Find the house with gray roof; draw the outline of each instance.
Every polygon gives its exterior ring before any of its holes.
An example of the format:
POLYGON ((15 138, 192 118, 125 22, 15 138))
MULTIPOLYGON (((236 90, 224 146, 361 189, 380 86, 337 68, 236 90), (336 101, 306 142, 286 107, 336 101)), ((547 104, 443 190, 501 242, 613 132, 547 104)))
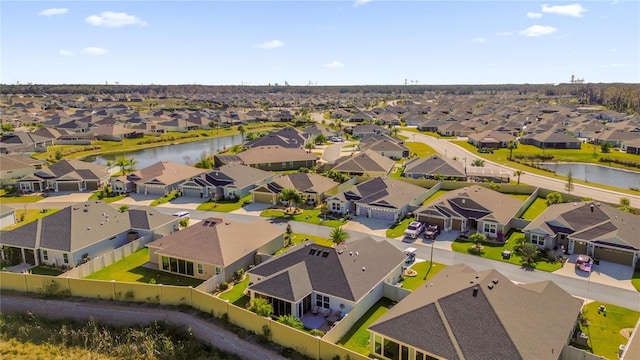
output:
POLYGON ((490 148, 494 149, 503 148, 507 148, 510 143, 516 143, 516 138, 511 134, 507 132, 503 132, 494 130, 489 130, 485 131, 474 133, 468 135, 468 142, 478 148, 490 148))
POLYGON ((395 165, 395 161, 387 157, 383 156, 372 150, 365 150, 359 153, 345 156, 336 159, 333 163, 325 165, 328 169, 351 176, 367 176, 371 177, 388 175, 393 169, 395 165))
POLYGON ((327 199, 327 204, 331 212, 344 215, 348 214, 370 218, 392 221, 400 220, 406 216, 408 212, 418 208, 426 198, 426 189, 400 180, 383 177, 376 177, 353 186, 327 199))
POLYGON ((179 185, 180 190, 184 196, 191 196, 204 198, 227 199, 241 198, 250 194, 252 189, 272 181, 276 174, 272 172, 267 171, 240 164, 233 163, 221 166, 200 176, 188 180, 179 185))
POLYGON ((450 191, 421 207, 414 212, 417 221, 438 225, 443 231, 452 230, 459 231, 463 233, 470 231, 482 233, 488 237, 501 239, 512 228, 511 221, 525 211, 524 202, 508 195, 477 185, 450 191))
POLYGON ((523 229, 528 240, 534 243, 541 249, 554 249, 572 254, 585 254, 601 260, 627 265, 632 269, 637 266, 640 255, 640 238, 637 234, 640 230, 640 217, 607 205, 595 202, 553 204, 523 229))
POLYGON ((82 161, 80 160, 70 159, 59 161, 45 168, 35 171, 33 174, 24 176, 18 180, 18 185, 21 190, 29 192, 32 191, 38 192, 47 189, 55 192, 62 191, 78 191, 97 190, 107 186, 113 169, 107 166, 82 161))
MULTIPOLYGON (((98 256, 122 246, 134 240, 140 239, 144 243, 177 230, 178 218, 161 214, 151 207, 133 209, 122 213, 109 204, 98 201, 88 201, 64 208, 52 214, 2 234, 0 246, 19 252, 22 261, 34 265, 42 264, 69 267, 73 267, 91 258, 98 256)), ((2 253, 3 258, 7 258, 8 254, 2 253)))
POLYGON ((292 127, 287 127, 282 129, 272 132, 264 136, 256 138, 245 143, 246 147, 252 148, 264 146, 278 146, 284 148, 303 148, 306 142, 310 140, 309 135, 304 133, 304 132, 292 127))
POLYGON ((525 144, 533 145, 540 148, 563 149, 581 149, 581 140, 577 139, 565 134, 566 133, 555 131, 557 130, 552 128, 544 132, 527 134, 519 139, 520 143, 525 144))
POLYGON ((462 181, 467 181, 466 168, 462 162, 446 158, 441 157, 437 155, 427 157, 411 159, 404 164, 403 176, 409 178, 418 179, 422 178, 429 179, 450 179, 462 181))
POLYGON ((360 144, 360 148, 362 151, 369 150, 373 151, 383 156, 394 160, 398 160, 409 157, 410 153, 410 149, 400 141, 396 141, 396 139, 386 135, 374 135, 369 137, 365 137, 360 144))
POLYGON ((216 166, 220 166, 228 164, 242 164, 267 171, 290 170, 297 170, 303 167, 309 169, 315 166, 319 158, 316 154, 310 153, 301 148, 288 148, 277 145, 273 146, 260 146, 251 148, 234 155, 214 155, 214 161, 216 166))
POLYGON ((42 168, 44 161, 33 159, 33 158, 17 154, 0 154, 0 180, 17 179, 29 175, 42 168))
POLYGON ((351 316, 354 322, 361 316, 377 301, 384 296, 384 284, 395 285, 401 278, 406 255, 391 244, 385 241, 378 241, 367 237, 332 247, 321 246, 308 241, 296 246, 285 253, 270 259, 249 270, 250 284, 248 291, 252 299, 258 297, 267 299, 272 305, 276 316, 285 315, 292 315, 305 321, 305 315, 320 312, 327 314, 337 314, 332 321, 337 321, 346 315, 351 316))
POLYGON ((250 223, 237 222, 222 218, 211 217, 172 234, 158 239, 147 244, 149 250, 151 263, 157 265, 160 270, 172 273, 184 275, 204 280, 215 278, 212 282, 216 284, 226 281, 230 281, 237 270, 242 269, 246 270, 255 264, 256 254, 273 254, 283 246, 284 232, 274 225, 262 220, 257 220, 250 223))
POLYGON ((476 271, 462 263, 445 268, 430 280, 427 285, 415 290, 369 326, 371 355, 383 359, 544 359, 553 360, 562 359, 561 355, 572 337, 580 315, 583 302, 570 294, 551 281, 547 281, 517 285, 495 270, 476 271))
POLYGON ((175 190, 178 190, 180 185, 187 180, 201 175, 209 170, 201 169, 186 165, 167 161, 160 161, 143 169, 136 170, 126 175, 120 176, 112 181, 112 191, 116 193, 124 193, 133 192, 145 194, 165 195, 175 190))
POLYGON ((16 131, 0 136, 0 153, 6 154, 11 153, 23 153, 44 152, 48 146, 52 146, 54 142, 53 139, 28 132, 16 131))
POLYGON ((353 127, 351 134, 356 138, 362 138, 369 135, 379 135, 383 134, 386 135, 390 135, 391 131, 388 129, 375 124, 360 124, 353 127))
POLYGON ((307 204, 313 205, 321 203, 329 193, 335 191, 341 184, 325 176, 311 173, 294 173, 276 177, 270 182, 251 190, 253 202, 277 205, 279 195, 286 189, 293 189, 299 192, 303 195, 304 201, 307 204))

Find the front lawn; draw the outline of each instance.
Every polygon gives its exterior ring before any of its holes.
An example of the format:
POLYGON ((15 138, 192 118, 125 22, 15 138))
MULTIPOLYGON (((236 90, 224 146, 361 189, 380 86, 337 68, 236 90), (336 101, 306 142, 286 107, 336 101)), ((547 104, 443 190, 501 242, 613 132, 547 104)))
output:
POLYGON ((614 305, 597 302, 591 302, 582 309, 586 317, 587 325, 580 324, 580 331, 587 334, 591 350, 593 354, 605 357, 608 359, 618 359, 618 354, 619 346, 627 343, 628 339, 621 334, 621 330, 631 331, 637 323, 640 313, 626 308, 619 307, 614 305), (601 305, 605 307, 605 312, 598 311, 601 305))
POLYGON ((433 148, 424 143, 420 142, 405 142, 405 145, 410 148, 410 153, 414 153, 418 155, 416 156, 419 158, 427 157, 431 155, 436 155, 437 153, 433 148))
POLYGON ((353 326, 349 331, 338 343, 340 345, 348 349, 366 356, 369 356, 371 347, 370 342, 370 334, 366 327, 368 327, 383 315, 393 306, 393 302, 386 298, 382 298, 367 311, 353 326))
POLYGON ((301 243, 307 240, 311 241, 316 244, 328 247, 332 247, 334 244, 330 239, 318 236, 308 234, 298 233, 291 233, 290 247, 284 247, 277 251, 274 255, 278 255, 283 253, 289 250, 293 246, 301 243))
POLYGON ((406 218, 399 223, 395 223, 388 229, 386 233, 386 237, 394 239, 398 237, 403 236, 404 232, 409 224, 413 221, 414 221, 414 218, 406 218))
POLYGON ((635 270, 631 281, 633 286, 637 289, 636 290, 640 292, 640 271, 635 270))
POLYGON ((31 274, 40 275, 57 276, 65 272, 61 270, 43 266, 38 266, 36 267, 35 267, 30 270, 31 274))
POLYGON ((167 272, 155 270, 143 267, 143 265, 149 262, 149 252, 148 248, 144 248, 86 277, 87 279, 106 280, 112 280, 126 282, 133 282, 150 283, 151 279, 155 279, 156 284, 184 286, 191 286, 195 287, 204 282, 201 280, 183 276, 171 274, 167 272))
POLYGON ((430 279, 443 269, 444 269, 445 265, 438 263, 434 262, 432 267, 430 271, 429 270, 429 261, 423 261, 412 264, 414 265, 409 267, 417 272, 417 274, 415 277, 411 277, 405 276, 402 282, 402 287, 406 289, 414 291, 427 281, 430 279), (429 271, 429 275, 425 278, 427 271, 429 271))
POLYGON ((301 213, 294 215, 289 215, 284 212, 284 209, 266 209, 259 215, 263 217, 268 217, 281 219, 289 221, 293 221, 304 222, 316 225, 320 225, 332 227, 337 227, 342 226, 347 222, 340 219, 335 220, 328 217, 327 216, 327 220, 323 220, 323 215, 321 214, 319 209, 304 209, 301 213))
POLYGON ((176 189, 168 194, 164 195, 163 196, 158 198, 151 202, 150 206, 157 206, 171 201, 179 196, 179 193, 176 189))
POLYGON ((96 191, 87 199, 90 200, 99 200, 106 203, 110 203, 124 199, 127 196, 123 194, 119 195, 114 193, 112 193, 105 191, 104 192, 100 191, 96 191))
MULTIPOLYGON (((515 254, 514 249, 517 237, 524 237, 523 233, 518 231, 514 231, 509 234, 507 243, 503 244, 494 244, 486 242, 482 244, 484 248, 481 253, 481 257, 493 260, 505 262, 520 266, 526 265, 523 261, 521 256, 515 254), (508 259, 503 259, 502 254, 503 250, 511 250, 511 257, 508 259)), ((541 259, 534 265, 535 269, 543 271, 552 272, 561 268, 563 264, 560 262, 551 263, 545 259, 541 259)), ((452 243, 452 250, 456 252, 470 254, 470 250, 474 242, 458 239, 452 243)))
POLYGON ((31 203, 39 201, 45 198, 40 195, 35 195, 31 194, 27 195, 7 194, 4 189, 0 189, 0 204, 15 203, 31 203))
POLYGON ((20 227, 29 223, 35 221, 40 218, 45 217, 54 213, 60 209, 26 209, 28 210, 20 209, 15 209, 15 216, 17 221, 16 224, 5 227, 3 230, 11 230, 20 227), (24 214, 24 219, 20 221, 20 220, 24 214))
POLYGON ((522 215, 522 218, 526 220, 533 220, 539 216, 543 212, 548 208, 547 204, 546 199, 538 197, 534 201, 526 210, 522 215))
POLYGON ((251 202, 251 194, 250 194, 238 200, 220 200, 216 201, 210 200, 198 206, 197 210, 211 211, 222 212, 231 212, 240 209, 243 205, 251 202))

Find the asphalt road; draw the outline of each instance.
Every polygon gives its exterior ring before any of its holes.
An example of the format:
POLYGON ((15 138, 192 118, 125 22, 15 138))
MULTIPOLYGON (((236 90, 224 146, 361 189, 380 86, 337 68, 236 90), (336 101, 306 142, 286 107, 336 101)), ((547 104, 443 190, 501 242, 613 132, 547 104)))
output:
MULTIPOLYGON (((440 154, 448 158, 466 159, 466 165, 469 169, 471 163, 476 159, 482 159, 475 154, 464 149, 446 140, 436 138, 429 136, 406 131, 401 131, 401 135, 408 136, 411 141, 420 142, 424 143, 430 146, 440 154)), ((585 198, 589 198, 615 204, 618 204, 621 197, 626 197, 630 199, 631 207, 640 208, 640 196, 627 194, 574 183, 574 190, 570 193, 585 198)), ((566 192, 565 188, 566 180, 547 177, 531 173, 526 173, 520 177, 520 182, 526 184, 561 192, 566 192)), ((483 159, 485 162, 485 168, 499 169, 507 172, 512 175, 516 169, 515 169, 483 159)))
POLYGON ((37 299, 28 297, 9 295, 3 295, 0 299, 0 309, 3 314, 29 313, 55 319, 73 319, 79 321, 94 319, 99 322, 115 326, 146 325, 158 321, 164 321, 180 328, 187 329, 199 340, 224 351, 236 354, 244 359, 253 359, 257 360, 268 359, 280 360, 285 358, 266 348, 252 343, 213 323, 188 314, 172 310, 134 305, 126 306, 103 302, 79 302, 37 299))

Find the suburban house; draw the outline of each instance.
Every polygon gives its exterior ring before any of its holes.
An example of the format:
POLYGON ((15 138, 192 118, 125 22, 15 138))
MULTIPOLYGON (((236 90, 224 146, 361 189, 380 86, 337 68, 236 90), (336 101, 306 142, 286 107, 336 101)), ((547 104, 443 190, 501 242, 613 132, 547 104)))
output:
POLYGON ((9 226, 16 224, 17 220, 16 221, 15 209, 7 206, 3 204, 0 204, 0 229, 9 226))
POLYGON ((517 285, 495 270, 476 271, 463 264, 446 267, 430 280, 428 285, 415 290, 369 326, 371 350, 372 355, 386 359, 560 359, 563 351, 569 344, 581 313, 582 301, 574 297, 551 281, 547 281, 517 285))
POLYGON ((362 138, 366 136, 373 135, 379 135, 383 134, 386 135, 390 135, 391 131, 388 129, 375 124, 360 124, 353 127, 352 132, 352 136, 356 138, 362 138))
POLYGON ((403 176, 409 178, 418 179, 422 178, 429 179, 443 179, 467 181, 466 168, 461 162, 447 158, 443 158, 437 155, 427 157, 421 158, 414 158, 404 163, 405 167, 403 171, 403 176))
POLYGON ((16 154, 0 154, 0 180, 17 179, 29 175, 42 168, 43 162, 29 157, 16 154))
POLYGON ((388 175, 393 169, 396 163, 390 158, 383 156, 372 150, 365 150, 359 153, 344 156, 337 159, 331 164, 326 165, 330 170, 342 173, 351 176, 367 176, 371 177, 388 175))
POLYGON ((199 177, 195 177, 182 183, 179 187, 184 196, 198 196, 206 198, 225 199, 241 198, 250 194, 251 190, 270 181, 276 176, 274 173, 239 164, 224 165, 199 177))
POLYGON ((348 247, 342 244, 332 247, 321 246, 307 241, 278 256, 272 258, 249 270, 250 285, 248 291, 251 298, 266 298, 273 307, 275 316, 292 315, 305 321, 304 316, 309 313, 316 313, 320 312, 333 317, 333 321, 337 321, 346 315, 352 313, 360 316, 384 295, 384 284, 395 285, 401 278, 406 255, 386 241, 377 242, 368 236, 348 243, 348 247))
POLYGON ((121 141, 124 139, 142 138, 144 136, 144 132, 142 130, 132 129, 119 124, 114 124, 110 125, 99 125, 91 131, 97 140, 117 141, 121 141))
POLYGON ((626 152, 627 153, 631 154, 640 155, 640 138, 637 138, 633 140, 624 141, 623 144, 622 148, 624 148, 626 152))
POLYGON ((426 189, 400 180, 382 177, 376 177, 349 188, 327 199, 327 203, 330 212, 341 214, 349 214, 371 218, 387 220, 392 221, 401 220, 411 211, 417 208, 425 201, 427 196, 426 189))
POLYGON ((322 202, 327 195, 328 192, 336 190, 340 184, 330 178, 316 174, 308 173, 294 173, 277 177, 270 182, 256 188, 252 190, 253 202, 276 205, 278 201, 278 197, 284 189, 294 189, 302 194, 306 204, 318 204, 322 202))
POLYGON ((640 137, 640 133, 633 131, 627 131, 619 129, 613 129, 609 130, 606 130, 593 139, 593 142, 598 145, 605 143, 609 143, 612 147, 617 148, 623 149, 623 146, 626 141, 637 141, 640 137))
POLYGON ((109 166, 95 164, 73 159, 59 161, 46 168, 37 171, 30 175, 24 176, 18 180, 18 185, 21 190, 27 192, 38 192, 48 189, 56 192, 61 191, 75 191, 98 190, 108 185, 112 170, 109 166))
MULTIPOLYGON (((23 226, 3 233, 0 239, 0 245, 18 252, 23 262, 33 265, 45 264, 60 267, 72 267, 102 254, 120 247, 134 240, 141 239, 144 243, 177 230, 179 218, 161 214, 151 207, 134 209, 121 213, 114 206, 98 201, 90 201, 73 205, 23 226)), ((3 260, 11 255, 3 252, 3 260)))
POLYGON ((498 131, 494 130, 485 131, 474 133, 468 135, 468 143, 472 144, 478 148, 490 148, 494 149, 503 148, 507 148, 510 143, 516 143, 516 138, 511 134, 507 132, 498 131))
POLYGON ((112 180, 112 191, 115 193, 127 193, 132 192, 146 194, 164 195, 179 189, 179 185, 187 180, 201 175, 209 170, 201 169, 186 165, 167 161, 160 161, 143 169, 135 171, 112 180))
POLYGON ((48 146, 53 145, 54 139, 27 132, 20 131, 16 131, 0 136, 0 153, 6 154, 11 153, 23 153, 44 152, 48 146))
POLYGON ((564 149, 581 149, 581 140, 570 136, 562 132, 557 132, 554 130, 549 130, 544 132, 528 134, 520 138, 520 143, 524 144, 533 145, 539 148, 564 149))
POLYGON ((446 121, 437 127, 437 133, 443 136, 467 136, 473 132, 473 130, 457 121, 446 121))
POLYGON ((242 269, 246 270, 256 263, 256 254, 273 254, 283 246, 284 234, 279 228, 265 221, 257 220, 251 223, 243 223, 220 218, 211 217, 172 234, 156 240, 147 244, 149 251, 151 263, 157 265, 160 270, 206 280, 216 276, 216 283, 230 281, 236 271, 242 269))
POLYGON ((385 136, 381 139, 377 138, 380 136, 373 136, 375 137, 366 138, 361 141, 360 145, 361 151, 370 150, 379 154, 382 156, 387 157, 394 160, 398 160, 409 157, 410 153, 410 150, 407 146, 396 141, 393 138, 385 136))
POLYGON ((246 142, 244 146, 251 148, 263 146, 278 146, 284 148, 303 148, 305 144, 310 139, 304 133, 293 127, 288 127, 270 133, 264 136, 253 139, 246 142))
POLYGON ((214 155, 214 162, 216 166, 222 166, 228 164, 242 164, 256 168, 269 171, 286 170, 296 170, 304 167, 309 169, 315 166, 319 157, 316 154, 310 153, 301 148, 289 148, 278 146, 259 146, 248 149, 235 155, 214 155))
POLYGON ((523 206, 524 202, 518 199, 478 185, 450 191, 423 206, 414 212, 417 221, 438 225, 443 231, 454 230, 464 233, 469 232, 479 232, 491 238, 502 240, 503 236, 511 229, 511 220, 524 212, 523 206))
POLYGON ((593 202, 554 204, 547 209, 523 229, 528 240, 534 243, 541 249, 554 249, 567 252, 571 254, 585 254, 601 260, 627 265, 633 268, 638 266, 638 257, 640 257, 640 238, 638 234, 640 226, 637 216, 607 205, 593 202))

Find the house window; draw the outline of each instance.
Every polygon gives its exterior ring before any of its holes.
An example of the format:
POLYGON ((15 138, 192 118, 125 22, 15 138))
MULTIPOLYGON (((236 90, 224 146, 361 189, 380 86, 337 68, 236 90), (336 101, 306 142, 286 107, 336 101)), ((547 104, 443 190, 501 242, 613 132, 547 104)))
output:
POLYGON ((69 260, 68 255, 69 254, 65 253, 63 255, 63 261, 65 264, 69 264, 69 260))
POLYGON ((198 274, 202 275, 204 273, 203 268, 203 264, 198 263, 197 266, 197 270, 198 274))
POLYGON ((382 355, 382 339, 379 335, 375 335, 374 337, 374 341, 375 345, 374 348, 374 352, 377 354, 382 355))
POLYGON ((545 245, 545 236, 543 235, 535 234, 531 234, 531 241, 532 243, 542 247, 546 246, 545 245))
POLYGON ((215 271, 216 275, 218 275, 222 272, 222 268, 218 266, 216 266, 215 271))
POLYGON ((327 310, 330 306, 330 300, 328 296, 324 296, 317 294, 316 297, 316 304, 318 307, 327 308, 327 310))
POLYGON ((282 164, 282 168, 285 169, 286 167, 286 162, 283 162, 282 164))
POLYGON ((162 269, 168 271, 169 271, 170 267, 169 262, 169 258, 165 256, 163 256, 162 259, 162 269))
POLYGON ((496 234, 497 230, 497 224, 493 223, 484 223, 484 233, 489 234, 496 234))
POLYGON ((341 209, 341 204, 339 203, 331 203, 331 209, 335 211, 340 211, 341 209))
POLYGON ((42 253, 43 257, 43 260, 48 261, 48 252, 45 250, 44 249, 42 253))
POLYGON ((289 167, 292 168, 294 167, 294 163, 293 162, 289 162, 289 167))

